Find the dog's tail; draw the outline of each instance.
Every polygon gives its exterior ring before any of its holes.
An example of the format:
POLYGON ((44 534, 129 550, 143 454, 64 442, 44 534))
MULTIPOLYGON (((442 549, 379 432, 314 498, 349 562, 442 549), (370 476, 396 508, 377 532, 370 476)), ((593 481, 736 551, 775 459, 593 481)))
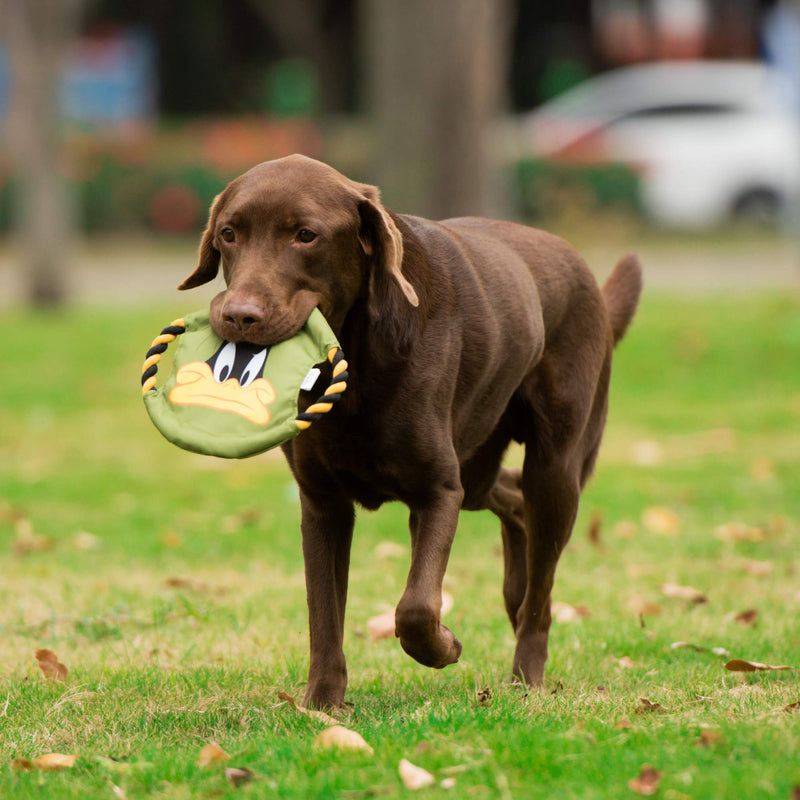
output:
POLYGON ((602 287, 602 294, 609 316, 615 344, 622 339, 634 316, 642 290, 642 271, 637 256, 629 254, 619 260, 616 266, 602 287))

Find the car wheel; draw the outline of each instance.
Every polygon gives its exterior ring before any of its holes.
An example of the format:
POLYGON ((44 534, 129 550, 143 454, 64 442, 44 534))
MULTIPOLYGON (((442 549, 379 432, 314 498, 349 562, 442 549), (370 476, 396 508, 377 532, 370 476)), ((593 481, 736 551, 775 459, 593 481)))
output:
POLYGON ((749 189, 740 195, 733 207, 733 217, 735 221, 751 226, 763 228, 775 227, 779 224, 784 208, 783 198, 776 190, 765 188, 749 189))

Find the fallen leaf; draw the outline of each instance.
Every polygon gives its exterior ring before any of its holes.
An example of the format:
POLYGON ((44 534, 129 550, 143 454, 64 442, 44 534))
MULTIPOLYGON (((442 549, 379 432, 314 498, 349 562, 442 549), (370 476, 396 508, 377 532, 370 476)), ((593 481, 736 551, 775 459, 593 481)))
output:
POLYGON ((339 721, 333 717, 322 711, 315 709, 309 709, 296 703, 292 696, 282 691, 278 693, 278 698, 283 701, 288 702, 297 712, 308 716, 327 725, 338 725, 339 721))
POLYGON ((223 750, 217 743, 211 742, 201 749, 197 759, 197 766, 204 768, 217 765, 228 761, 230 757, 228 753, 223 750))
POLYGON ((33 765, 30 759, 23 758, 14 758, 11 763, 12 769, 24 771, 29 771, 33 769, 33 765))
POLYGON ((635 663, 629 656, 624 656, 618 659, 618 665, 620 668, 627 669, 635 667, 635 663))
POLYGON ((447 590, 443 590, 441 594, 441 601, 440 616, 443 617, 447 614, 453 609, 454 605, 454 599, 452 595, 447 590))
POLYGON ((733 521, 717 527, 714 532, 715 537, 722 541, 733 542, 745 541, 754 542, 762 542, 766 537, 765 531, 761 528, 753 527, 741 522, 733 521))
POLYGON ((477 697, 478 703, 482 705, 488 703, 492 698, 492 692, 490 687, 485 688, 477 692, 477 697))
POLYGON ((401 544, 391 541, 383 541, 378 543, 373 550, 374 555, 378 558, 386 559, 399 558, 404 558, 407 554, 407 548, 401 544))
POLYGON ((395 621, 395 609, 388 609, 388 610, 367 620, 366 627, 370 639, 375 640, 394 637, 396 628, 395 621))
POLYGON ((737 672, 770 671, 776 671, 793 670, 794 667, 782 665, 778 666, 769 665, 757 662, 740 659, 732 659, 724 665, 727 670, 737 672))
POLYGON ((632 723, 626 718, 622 718, 615 723, 615 728, 619 730, 624 730, 632 728, 632 723))
POLYGON ((649 796, 653 795, 657 792, 662 773, 658 770, 648 765, 645 765, 638 776, 627 783, 630 789, 640 795, 649 796))
POLYGON ((402 782, 405 787, 410 790, 417 790, 435 783, 435 779, 433 775, 424 769, 413 764, 405 759, 401 759, 398 766, 398 771, 402 782))
POLYGON ((35 651, 35 656, 39 667, 44 676, 49 680, 66 681, 69 670, 64 664, 60 663, 54 651, 47 649, 39 649, 35 651))
POLYGON ((664 456, 663 447, 657 442, 650 440, 643 440, 634 443, 630 449, 630 456, 633 463, 640 466, 653 466, 662 462, 664 456))
POLYGON ((640 705, 635 710, 635 714, 656 713, 664 713, 667 709, 660 704, 652 702, 646 698, 639 698, 640 705))
POLYGON ((796 701, 787 705, 783 709, 783 711, 789 713, 796 712, 800 712, 800 701, 796 701))
POLYGON ((321 748, 336 748, 346 750, 354 750, 363 751, 371 755, 374 752, 372 747, 366 742, 360 734, 341 725, 335 725, 325 729, 319 734, 315 740, 314 745, 321 748))
POLYGON ((15 528, 16 534, 12 544, 13 551, 18 555, 23 555, 33 552, 41 552, 51 549, 53 545, 53 541, 49 538, 45 536, 35 534, 31 521, 26 517, 21 517, 15 521, 15 528))
POLYGON ((722 742, 723 738, 722 734, 716 731, 706 729, 702 730, 696 744, 708 747, 713 746, 722 742))
POLYGON ((674 599, 681 599, 700 604, 707 602, 707 597, 702 591, 690 586, 686 586, 670 583, 665 583, 660 587, 663 594, 667 597, 674 599))
POLYGON ((773 463, 769 458, 755 458, 750 465, 750 474, 753 479, 759 482, 766 482, 775 479, 775 469, 773 463))
POLYGON ((749 560, 743 561, 740 565, 740 569, 744 572, 753 576, 764 577, 770 575, 773 569, 773 563, 769 561, 749 560))
POLYGON ((179 549, 183 544, 183 539, 181 535, 169 530, 161 536, 161 542, 163 546, 169 549, 179 549))
POLYGON ((613 532, 618 538, 627 539, 633 538, 638 532, 638 524, 628 520, 624 520, 616 523, 613 528, 613 532))
POLYGON ((34 758, 31 762, 33 768, 45 771, 57 771, 73 767, 78 757, 77 755, 69 755, 57 753, 49 753, 34 758))
POLYGON ((681 526, 681 520, 675 512, 665 507, 652 507, 645 510, 642 515, 642 525, 649 531, 653 533, 665 535, 672 535, 677 533, 681 526))
POLYGON ((591 612, 585 605, 575 606, 556 601, 551 604, 551 613, 554 620, 560 623, 567 623, 577 621, 591 616, 591 612))
POLYGON ((740 612, 733 617, 734 621, 744 626, 753 626, 757 620, 759 614, 758 610, 753 608, 740 612))
POLYGON ((78 531, 73 538, 73 545, 77 550, 87 551, 95 549, 101 544, 101 539, 93 534, 85 531, 78 531))
POLYGON ((724 648, 716 646, 712 647, 706 647, 687 642, 679 641, 671 644, 669 649, 689 649, 698 652, 707 652, 719 656, 730 656, 729 652, 724 648))
POLYGON ((186 590, 201 594, 205 593, 209 593, 210 589, 209 585, 201 581, 190 578, 176 577, 170 577, 165 580, 165 585, 170 588, 186 590))
POLYGON ((224 771, 225 778, 235 787, 241 786, 251 782, 253 779, 253 774, 251 770, 244 768, 227 767, 224 771))
POLYGON ((601 542, 601 533, 603 521, 603 516, 599 513, 595 513, 592 517, 588 526, 587 535, 589 542, 594 545, 599 545, 601 542))

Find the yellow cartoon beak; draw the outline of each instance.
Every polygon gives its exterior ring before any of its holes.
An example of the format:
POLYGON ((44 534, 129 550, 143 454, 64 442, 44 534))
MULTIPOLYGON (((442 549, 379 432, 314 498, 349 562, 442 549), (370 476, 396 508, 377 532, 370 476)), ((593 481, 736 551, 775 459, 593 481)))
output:
POLYGON ((258 378, 243 388, 235 377, 221 383, 217 382, 208 363, 199 361, 186 364, 179 369, 176 375, 176 383, 169 393, 169 402, 178 405, 198 405, 217 410, 235 413, 257 425, 266 425, 270 419, 268 405, 276 399, 276 393, 271 383, 263 378, 258 378))

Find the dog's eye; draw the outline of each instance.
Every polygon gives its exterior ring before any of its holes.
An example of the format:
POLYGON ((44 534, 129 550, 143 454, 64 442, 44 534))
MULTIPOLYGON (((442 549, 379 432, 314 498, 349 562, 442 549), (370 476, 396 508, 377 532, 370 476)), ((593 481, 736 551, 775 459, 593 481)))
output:
POLYGON ((228 227, 221 228, 220 234, 223 240, 229 243, 234 241, 235 237, 235 234, 232 228, 228 227))
POLYGON ((303 243, 309 243, 317 238, 317 234, 306 227, 297 232, 297 240, 303 243))

